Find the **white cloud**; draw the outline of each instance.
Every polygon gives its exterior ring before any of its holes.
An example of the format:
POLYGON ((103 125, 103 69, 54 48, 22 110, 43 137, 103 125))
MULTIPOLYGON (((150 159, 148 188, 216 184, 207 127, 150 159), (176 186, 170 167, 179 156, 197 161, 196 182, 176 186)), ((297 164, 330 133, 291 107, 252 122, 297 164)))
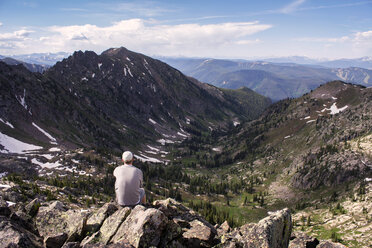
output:
MULTIPOLYGON (((14 53, 47 52, 51 52, 64 51, 69 52, 77 50, 92 50, 100 52, 111 47, 125 46, 129 49, 151 55, 155 54, 168 55, 203 56, 211 56, 216 49, 221 49, 238 44, 243 45, 248 45, 251 43, 257 43, 257 39, 252 41, 246 37, 271 28, 271 25, 254 22, 235 22, 203 25, 197 24, 162 25, 155 22, 149 22, 142 19, 130 19, 114 23, 108 26, 100 27, 93 25, 51 26, 46 29, 46 34, 41 35, 36 39, 24 39, 31 31, 23 30, 0 35, 0 41, 6 39, 7 41, 16 40, 22 38, 25 42, 22 44, 27 51, 20 49, 14 51, 14 53)), ((0 44, 0 55, 2 48, 0 44)))
POLYGON ((0 28, 3 24, 2 21, 1 23, 0 21, 0 28))
POLYGON ((372 30, 367 31, 353 33, 349 35, 338 37, 305 37, 294 39, 294 42, 297 42, 303 46, 308 48, 313 49, 313 53, 323 54, 322 56, 337 58, 346 57, 353 58, 357 57, 370 56, 372 53, 372 30), (318 49, 316 52, 316 48, 318 49))
POLYGON ((29 35, 34 32, 29 30, 23 29, 8 33, 0 33, 0 41, 16 41, 29 39, 29 35))
POLYGON ((239 40, 235 42, 235 44, 240 45, 246 45, 257 44, 261 42, 261 40, 260 39, 257 39, 253 40, 239 40))
POLYGON ((294 39, 297 41, 302 42, 320 42, 336 43, 340 43, 345 42, 350 40, 350 37, 346 36, 344 36, 342 37, 331 38, 327 37, 308 37, 294 39))
POLYGON ((286 14, 291 13, 297 10, 299 7, 300 6, 304 3, 305 3, 306 0, 296 0, 294 1, 282 8, 280 10, 281 13, 285 13, 286 14))

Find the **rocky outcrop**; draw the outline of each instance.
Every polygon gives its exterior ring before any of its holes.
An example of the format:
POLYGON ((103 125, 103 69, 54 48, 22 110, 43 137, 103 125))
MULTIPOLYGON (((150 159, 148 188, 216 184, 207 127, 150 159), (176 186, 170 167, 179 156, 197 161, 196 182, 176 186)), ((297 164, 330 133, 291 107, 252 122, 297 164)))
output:
POLYGON ((18 215, 12 211, 9 215, 5 209, 5 216, 1 216, 0 233, 0 247, 62 247, 66 248, 141 247, 261 247, 271 247, 276 248, 287 247, 292 226, 290 211, 286 209, 272 213, 257 224, 248 224, 232 231, 227 222, 216 228, 195 212, 172 199, 167 199, 160 201, 155 201, 152 206, 121 207, 109 202, 95 211, 82 212, 77 209, 68 209, 62 202, 56 201, 38 207, 39 203, 35 200, 29 203, 18 215), (36 224, 29 223, 30 219, 36 224))
POLYGON ((317 248, 347 248, 347 247, 339 243, 336 243, 328 241, 322 241, 317 248))
POLYGON ((0 247, 28 247, 33 248, 42 247, 42 239, 37 235, 35 235, 33 231, 29 230, 22 226, 22 223, 18 223, 10 218, 4 216, 0 216, 0 247))
POLYGON ((136 206, 131 212, 130 214, 120 227, 114 236, 111 240, 112 243, 116 243, 122 240, 126 240, 135 247, 158 246, 163 232, 168 222, 167 218, 160 210, 152 208, 147 209, 142 206, 136 206))
POLYGON ((226 234, 221 237, 221 243, 220 247, 254 247, 281 248, 288 247, 290 237, 292 228, 292 222, 291 215, 289 209, 284 209, 279 211, 273 212, 267 217, 263 219, 256 224, 247 224, 226 234))
POLYGON ((96 232, 102 225, 106 218, 114 213, 118 209, 116 205, 112 203, 107 203, 96 212, 91 215, 88 219, 86 225, 86 231, 92 233, 96 232))
POLYGON ((304 233, 300 232, 293 232, 290 239, 292 239, 291 240, 289 244, 289 248, 315 248, 319 244, 319 240, 317 238, 311 237, 304 233))
POLYGON ((50 243, 54 245, 49 247, 61 247, 65 242, 74 241, 80 241, 83 237, 86 225, 87 219, 87 213, 83 213, 79 210, 68 210, 62 202, 56 201, 51 204, 47 206, 40 207, 38 212, 35 218, 35 222, 40 235, 44 237, 44 241, 46 246, 50 243))

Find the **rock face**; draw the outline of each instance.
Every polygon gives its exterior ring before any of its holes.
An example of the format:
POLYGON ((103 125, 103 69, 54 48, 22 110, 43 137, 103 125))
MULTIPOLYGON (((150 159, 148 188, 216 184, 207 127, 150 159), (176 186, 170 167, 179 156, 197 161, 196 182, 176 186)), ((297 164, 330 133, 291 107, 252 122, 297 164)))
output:
POLYGON ((45 204, 38 208, 38 201, 33 201, 24 209, 27 213, 18 215, 13 212, 2 211, 6 214, 0 217, 0 247, 56 247, 73 248, 134 247, 248 247, 268 247, 279 248, 288 246, 292 226, 290 211, 286 209, 272 213, 257 224, 248 224, 233 230, 225 223, 218 228, 218 236, 216 228, 206 221, 195 212, 172 199, 168 199, 160 201, 155 201, 152 206, 137 206, 132 209, 128 207, 124 208, 111 203, 106 204, 96 211, 83 213, 79 210, 68 209, 63 203, 56 201, 45 204), (35 223, 36 227, 32 224, 28 218, 35 223), (30 217, 29 212, 35 217, 30 217), (23 219, 25 215, 28 219, 23 219))
POLYGON ((156 246, 160 243, 160 239, 164 229, 168 222, 167 218, 160 210, 152 208, 147 209, 142 206, 136 206, 131 212, 127 218, 119 228, 115 235, 112 239, 111 242, 115 243, 122 240, 126 240, 135 247, 156 246))
POLYGON ((41 238, 36 235, 31 231, 26 229, 21 225, 14 221, 4 216, 0 216, 0 247, 31 247, 29 248, 38 247, 42 247, 42 242, 41 238))
POLYGON ((319 240, 313 237, 311 237, 304 233, 298 232, 294 232, 293 234, 292 232, 291 240, 289 246, 289 248, 303 248, 301 247, 308 248, 315 248, 319 244, 319 240))
POLYGON ((290 237, 292 228, 292 222, 291 215, 289 209, 284 209, 279 211, 272 213, 267 217, 263 219, 256 224, 248 224, 244 225, 238 229, 231 232, 221 237, 221 247, 254 247, 281 248, 288 247, 290 237))
POLYGON ((67 210, 63 203, 56 201, 51 204, 47 206, 40 207, 38 212, 35 218, 35 222, 40 235, 44 237, 44 242, 54 243, 53 244, 54 247, 61 247, 65 241, 79 241, 83 238, 83 234, 85 230, 87 219, 87 215, 77 210, 67 210), (63 239, 65 238, 67 234, 67 238, 63 239))

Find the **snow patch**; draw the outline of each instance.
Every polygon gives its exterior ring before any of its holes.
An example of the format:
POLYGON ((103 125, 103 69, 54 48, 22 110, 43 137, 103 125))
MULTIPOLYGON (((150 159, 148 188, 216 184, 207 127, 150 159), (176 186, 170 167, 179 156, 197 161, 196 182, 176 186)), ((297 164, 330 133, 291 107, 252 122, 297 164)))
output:
POLYGON ((167 144, 171 144, 176 143, 174 141, 166 139, 160 139, 156 141, 160 143, 163 145, 167 144))
POLYGON ((163 163, 163 162, 155 158, 153 158, 146 156, 142 154, 140 155, 142 156, 136 155, 134 155, 135 158, 141 160, 143 162, 161 163, 163 163))
POLYGON ((235 122, 234 120, 233 125, 236 126, 240 125, 240 122, 236 121, 235 122))
POLYGON ((81 81, 87 81, 89 80, 85 77, 81 78, 81 81))
POLYGON ((159 152, 160 150, 160 149, 153 147, 149 145, 147 145, 147 147, 154 151, 155 151, 159 152))
POLYGON ((126 57, 126 60, 131 61, 130 58, 126 57))
POLYGON ((349 107, 347 105, 343 106, 345 107, 339 108, 335 105, 337 104, 335 103, 334 102, 330 109, 327 110, 330 110, 332 115, 337 114, 343 111, 347 108, 349 107))
POLYGON ((33 122, 32 121, 32 125, 35 127, 46 136, 50 139, 51 142, 50 143, 54 142, 58 141, 57 140, 44 130, 38 126, 33 122))
POLYGON ((53 147, 48 150, 51 152, 56 152, 61 151, 61 149, 56 147, 53 147))
POLYGON ((93 79, 95 77, 95 73, 93 73, 92 76, 93 79))
POLYGON ((28 110, 28 109, 25 99, 26 91, 24 88, 23 96, 16 96, 16 98, 21 105, 27 110, 28 110))
POLYGON ((289 136, 285 136, 284 139, 287 139, 291 137, 291 135, 287 135, 289 136))
POLYGON ((55 157, 53 155, 49 154, 41 154, 38 156, 41 156, 49 160, 53 159, 55 157))
POLYGON ((9 173, 5 172, 2 172, 4 173, 0 173, 0 178, 1 178, 7 175, 9 173))
POLYGON ((98 68, 101 69, 102 63, 98 63, 98 68))
POLYGON ((186 118, 186 124, 190 124, 191 120, 188 118, 186 118))
POLYGON ((55 168, 63 165, 58 161, 56 162, 48 162, 44 163, 39 161, 35 158, 34 158, 30 161, 34 164, 41 166, 43 169, 46 168, 50 169, 55 168))
POLYGON ((157 122, 150 118, 149 117, 148 121, 155 125, 156 123, 157 125, 157 122))
POLYGON ((337 100, 337 98, 332 96, 333 101, 334 100, 337 100))
POLYGON ((130 76, 133 78, 133 76, 131 72, 129 67, 128 66, 127 64, 126 66, 127 70, 130 76))
POLYGON ((124 76, 127 76, 127 73, 126 68, 123 68, 124 74, 124 76))
POLYGON ((305 119, 310 119, 312 117, 308 116, 303 119, 307 120, 305 119))
POLYGON ((305 123, 311 123, 317 121, 315 120, 310 120, 305 123))
POLYGON ((30 151, 42 149, 43 147, 38 146, 26 143, 23 142, 11 137, 4 134, 0 132, 0 144, 5 148, 1 149, 0 147, 0 152, 7 153, 13 153, 22 154, 26 153, 30 151))
POLYGON ((10 201, 6 201, 6 203, 7 203, 9 207, 15 205, 16 203, 10 201))
POLYGON ((216 148, 212 148, 212 150, 217 152, 221 152, 221 148, 215 147, 216 148))
POLYGON ((11 186, 9 185, 4 184, 0 184, 0 188, 11 188, 11 186))
POLYGON ((0 121, 12 128, 14 129, 14 127, 10 122, 6 121, 5 121, 1 118, 0 117, 0 121))
POLYGON ((187 138, 188 136, 180 132, 177 132, 177 135, 187 138))

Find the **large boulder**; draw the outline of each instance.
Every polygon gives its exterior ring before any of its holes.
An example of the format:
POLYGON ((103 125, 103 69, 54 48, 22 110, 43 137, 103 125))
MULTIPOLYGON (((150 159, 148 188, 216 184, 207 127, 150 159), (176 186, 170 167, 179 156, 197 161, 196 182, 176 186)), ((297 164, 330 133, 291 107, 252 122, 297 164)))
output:
POLYGON ((316 248, 319 243, 319 240, 316 238, 309 236, 305 233, 301 232, 293 232, 291 235, 289 246, 289 248, 316 248))
POLYGON ((316 247, 319 248, 347 248, 347 247, 339 243, 336 243, 328 241, 323 241, 316 247))
POLYGON ((40 203, 39 199, 36 198, 33 200, 25 206, 25 211, 29 216, 34 217, 37 213, 39 209, 40 205, 40 203))
POLYGON ((182 244, 187 247, 211 247, 217 244, 218 240, 216 238, 217 232, 214 226, 209 223, 197 213, 171 198, 167 198, 169 199, 155 201, 153 204, 156 208, 163 212, 170 220, 170 221, 175 223, 182 228, 182 234, 181 238, 177 239, 177 244, 182 244))
POLYGON ((120 208, 106 219, 104 221, 99 231, 90 236, 88 236, 83 240, 81 244, 84 246, 84 245, 93 244, 102 244, 106 245, 112 238, 114 236, 121 225, 128 216, 130 214, 131 210, 128 206, 124 208, 120 208))
POLYGON ((99 230, 106 218, 114 213, 118 209, 116 205, 112 203, 107 203, 101 207, 98 211, 92 214, 88 219, 86 225, 86 231, 89 233, 93 233, 99 230))
POLYGON ((110 242, 115 243, 124 240, 135 247, 144 247, 157 246, 159 245, 162 234, 166 227, 168 222, 168 218, 162 212, 157 209, 151 208, 146 209, 144 206, 138 205, 132 210, 130 214, 119 228, 118 230, 110 242))
POLYGON ((8 247, 31 248, 36 248, 43 247, 41 238, 36 235, 32 232, 23 227, 17 223, 8 218, 4 216, 0 216, 0 247, 8 247))
POLYGON ((0 197, 0 216, 10 216, 11 212, 10 208, 8 206, 7 202, 0 197))
POLYGON ((291 215, 289 209, 285 209, 271 213, 268 217, 261 220, 252 228, 250 233, 245 237, 243 238, 243 242, 249 247, 259 247, 282 248, 287 248, 288 246, 291 233, 292 229, 292 220, 291 215))
POLYGON ((261 220, 256 224, 247 224, 221 237, 221 243, 218 247, 249 247, 253 248, 257 247, 268 248, 287 248, 288 246, 292 228, 292 222, 291 215, 289 209, 284 209, 276 212, 271 212, 269 216, 261 220))
POLYGON ((217 240, 214 239, 217 233, 214 227, 209 224, 210 225, 207 225, 203 222, 199 220, 196 219, 190 222, 190 228, 185 230, 185 231, 182 235, 185 240, 186 238, 186 243, 188 247, 211 247, 217 243, 217 240))
POLYGON ((83 237, 85 229, 87 218, 88 217, 87 213, 83 213, 79 210, 67 210, 63 203, 55 201, 47 206, 40 207, 35 219, 36 226, 40 234, 40 235, 44 237, 44 242, 49 240, 53 240, 54 247, 61 247, 65 241, 70 242, 75 241, 80 241, 83 237), (67 239, 65 240, 63 233, 67 234, 67 239), (60 240, 60 243, 55 243, 60 240))

